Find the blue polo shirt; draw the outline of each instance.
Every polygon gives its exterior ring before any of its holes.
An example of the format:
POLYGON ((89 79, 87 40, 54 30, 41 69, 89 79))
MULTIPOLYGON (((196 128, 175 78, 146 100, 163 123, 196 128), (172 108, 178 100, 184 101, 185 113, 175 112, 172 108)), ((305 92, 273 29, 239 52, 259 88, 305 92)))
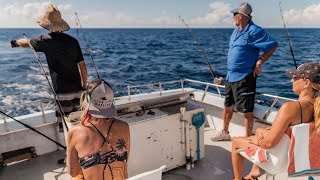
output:
POLYGON ((247 76, 248 74, 252 73, 256 63, 259 57, 260 50, 267 52, 273 48, 278 43, 274 39, 267 34, 262 28, 256 25, 251 21, 250 21, 247 26, 240 31, 238 28, 235 28, 230 38, 228 55, 227 64, 227 73, 226 80, 229 82, 235 82, 241 80, 247 76))

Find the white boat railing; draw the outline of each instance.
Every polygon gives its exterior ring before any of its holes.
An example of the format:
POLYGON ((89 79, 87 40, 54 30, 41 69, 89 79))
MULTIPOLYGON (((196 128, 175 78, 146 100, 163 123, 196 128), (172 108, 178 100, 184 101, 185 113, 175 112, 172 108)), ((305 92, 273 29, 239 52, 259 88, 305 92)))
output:
POLYGON ((144 87, 148 87, 153 86, 151 87, 158 85, 159 87, 159 92, 161 97, 162 95, 162 85, 167 84, 172 84, 179 83, 181 84, 182 92, 183 90, 183 84, 184 80, 173 80, 175 81, 170 81, 160 82, 150 83, 139 85, 128 85, 127 87, 128 97, 130 101, 131 97, 131 89, 134 88, 144 87))
MULTIPOLYGON (((151 83, 139 85, 130 86, 130 85, 127 86, 128 92, 128 98, 131 99, 131 89, 134 88, 145 87, 158 85, 159 89, 160 96, 162 96, 162 92, 163 90, 162 88, 164 84, 169 84, 180 83, 181 87, 181 90, 184 91, 185 83, 186 82, 198 84, 203 85, 205 85, 205 88, 202 96, 201 101, 203 101, 208 91, 209 87, 215 87, 217 91, 218 96, 223 97, 221 92, 221 88, 225 89, 225 86, 212 83, 204 82, 196 80, 188 79, 180 79, 180 80, 161 82, 151 83)), ((264 96, 269 98, 273 98, 273 101, 265 113, 262 119, 265 120, 269 115, 276 104, 279 100, 288 101, 297 101, 294 99, 288 98, 270 94, 264 93, 255 93, 258 95, 264 96)))
MULTIPOLYGON (((159 85, 159 92, 161 97, 162 95, 162 90, 163 92, 162 86, 166 84, 169 84, 180 83, 182 91, 184 91, 184 83, 187 82, 199 84, 203 85, 207 85, 206 86, 204 90, 204 97, 207 92, 209 87, 215 87, 219 96, 222 97, 221 91, 220 88, 225 88, 225 86, 212 83, 204 82, 196 80, 188 79, 179 79, 181 80, 169 81, 159 82, 143 84, 139 85, 128 85, 127 88, 129 100, 131 97, 131 89, 133 88, 146 87, 159 85)), ((279 96, 269 94, 265 93, 256 93, 259 95, 273 98, 275 99, 273 104, 275 104, 278 100, 291 101, 295 101, 295 99, 287 98, 279 96)))
MULTIPOLYGON (((2 106, 0 106, 0 110, 5 113, 7 109, 19 107, 22 107, 30 105, 34 105, 38 104, 38 105, 40 108, 42 116, 42 119, 43 123, 46 123, 47 121, 44 110, 44 105, 43 107, 44 101, 40 100, 36 101, 28 102, 12 105, 2 106)), ((9 132, 10 131, 7 120, 8 117, 6 115, 2 114, 2 118, 4 122, 4 126, 5 132, 9 132)))
MULTIPOLYGON (((186 82, 191 83, 199 84, 201 85, 205 85, 205 89, 203 90, 203 94, 201 100, 202 101, 203 101, 208 91, 209 87, 215 87, 217 92, 217 96, 223 97, 222 93, 221 92, 221 88, 224 90, 225 86, 212 83, 204 82, 196 80, 188 79, 181 79, 179 80, 168 81, 160 82, 150 83, 138 85, 128 85, 127 88, 128 95, 129 101, 131 98, 131 92, 132 88, 150 87, 157 86, 159 87, 158 92, 159 90, 159 95, 162 96, 163 94, 163 85, 173 84, 177 83, 181 83, 180 84, 181 91, 184 91, 185 84, 186 82)), ((33 105, 38 103, 40 107, 42 115, 43 123, 47 122, 45 114, 43 105, 44 101, 40 100, 38 101, 30 102, 18 104, 19 105, 0 106, 0 110, 5 113, 7 109, 15 107, 21 107, 29 105, 33 105)), ((279 100, 290 101, 296 101, 293 99, 287 98, 269 94, 263 93, 256 93, 259 95, 267 97, 272 98, 274 99, 268 109, 265 113, 263 119, 266 119, 271 112, 274 107, 279 100)), ((8 132, 9 130, 7 122, 7 118, 5 115, 1 115, 4 122, 5 131, 8 132)))

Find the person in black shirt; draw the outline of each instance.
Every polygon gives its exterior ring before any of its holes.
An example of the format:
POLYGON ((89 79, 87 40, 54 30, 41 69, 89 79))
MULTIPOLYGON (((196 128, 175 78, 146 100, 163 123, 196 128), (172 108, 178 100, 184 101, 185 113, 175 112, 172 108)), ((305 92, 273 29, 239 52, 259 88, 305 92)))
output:
POLYGON ((79 107, 80 98, 81 94, 86 87, 87 81, 87 69, 85 64, 80 46, 77 40, 71 36, 62 32, 70 29, 69 25, 61 18, 60 12, 56 6, 52 4, 49 4, 43 16, 39 17, 38 24, 50 32, 46 35, 41 35, 37 37, 29 39, 24 38, 17 40, 11 40, 11 47, 29 47, 29 42, 36 52, 42 52, 45 54, 49 69, 53 88, 57 96, 57 100, 60 104, 62 106, 63 114, 60 113, 58 109, 58 105, 56 104, 57 127, 59 132, 63 132, 62 119, 62 115, 68 115, 72 112, 77 111, 79 107))

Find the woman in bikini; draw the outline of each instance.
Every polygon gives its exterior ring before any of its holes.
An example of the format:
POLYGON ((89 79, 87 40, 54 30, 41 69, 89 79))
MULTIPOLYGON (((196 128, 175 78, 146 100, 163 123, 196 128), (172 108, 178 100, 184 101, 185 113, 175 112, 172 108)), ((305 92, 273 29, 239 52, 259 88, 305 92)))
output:
POLYGON ((310 62, 308 63, 304 63, 295 70, 287 71, 287 75, 293 79, 291 79, 293 91, 294 92, 299 95, 298 101, 294 102, 287 102, 282 105, 277 114, 270 128, 258 128, 254 136, 233 138, 232 143, 232 163, 234 174, 234 180, 249 179, 257 179, 260 175, 260 168, 254 164, 249 174, 242 179, 242 174, 244 167, 244 158, 236 151, 239 149, 244 149, 248 147, 256 148, 261 147, 267 149, 274 147, 285 133, 289 126, 309 122, 314 120, 316 132, 320 132, 320 121, 319 117, 320 111, 320 97, 318 96, 320 89, 320 64, 316 62, 310 62))
POLYGON ((67 152, 67 165, 69 172, 72 177, 81 178, 80 173, 85 179, 94 180, 123 180, 127 178, 127 163, 130 147, 130 136, 129 127, 127 123, 114 118, 116 115, 116 110, 112 102, 114 95, 112 89, 108 83, 100 79, 90 82, 87 89, 82 95, 80 105, 81 103, 81 109, 85 111, 82 116, 80 124, 70 129, 68 133, 67 152))

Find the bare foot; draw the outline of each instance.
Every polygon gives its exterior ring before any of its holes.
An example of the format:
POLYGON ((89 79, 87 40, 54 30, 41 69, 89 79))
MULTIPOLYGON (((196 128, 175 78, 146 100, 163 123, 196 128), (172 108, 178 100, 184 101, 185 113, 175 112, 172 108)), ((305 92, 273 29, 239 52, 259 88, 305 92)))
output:
POLYGON ((251 172, 246 176, 243 178, 246 180, 252 180, 256 179, 261 176, 260 172, 259 171, 257 172, 251 172))

